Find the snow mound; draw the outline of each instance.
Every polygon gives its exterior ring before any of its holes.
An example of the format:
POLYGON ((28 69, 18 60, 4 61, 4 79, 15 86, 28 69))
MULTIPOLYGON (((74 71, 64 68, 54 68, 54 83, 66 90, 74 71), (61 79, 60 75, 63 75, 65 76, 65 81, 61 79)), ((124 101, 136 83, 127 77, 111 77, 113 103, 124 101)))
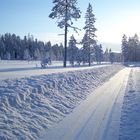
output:
POLYGON ((140 68, 138 67, 134 67, 136 68, 132 68, 130 73, 129 80, 127 86, 126 92, 124 98, 123 107, 121 117, 120 131, 119 140, 140 140, 140 68))
POLYGON ((1 81, 0 86, 0 140, 12 140, 10 139, 19 140, 33 140, 37 139, 41 136, 43 132, 56 123, 60 121, 76 107, 80 102, 86 98, 88 94, 92 92, 95 88, 102 84, 106 81, 116 73, 124 67, 117 65, 111 65, 113 66, 108 66, 100 68, 83 70, 52 74, 49 75, 33 76, 29 78, 25 78, 13 80, 5 80, 1 81))

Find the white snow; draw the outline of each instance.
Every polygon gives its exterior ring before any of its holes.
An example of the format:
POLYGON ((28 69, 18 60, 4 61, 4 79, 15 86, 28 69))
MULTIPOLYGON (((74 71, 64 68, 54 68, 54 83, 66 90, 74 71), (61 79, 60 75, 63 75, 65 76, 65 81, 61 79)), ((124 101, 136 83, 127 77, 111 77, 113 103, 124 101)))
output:
MULTIPOLYGON (((9 79, 5 78, 6 80, 1 79, 0 84, 0 140, 12 140, 10 139, 19 140, 37 139, 50 129, 55 124, 62 120, 66 116, 72 112, 74 108, 80 104, 82 100, 86 99, 87 95, 96 88, 101 85, 121 69, 124 67, 117 65, 104 66, 93 68, 87 69, 89 68, 78 69, 74 68, 73 71, 66 72, 62 69, 61 71, 57 70, 56 73, 40 75, 28 77, 22 78, 19 80, 19 75, 15 76, 17 79, 9 79)), ((39 74, 43 74, 43 72, 39 72, 39 74)), ((24 75, 22 70, 22 76, 24 75)), ((34 74, 32 70, 32 76, 34 74)))
POLYGON ((118 73, 112 78, 107 82, 92 92, 85 101, 84 101, 68 116, 61 122, 50 129, 46 132, 46 134, 39 140, 93 140, 118 140, 119 136, 120 119, 121 115, 121 111, 123 100, 123 98, 129 75, 130 69, 124 69, 118 73))
POLYGON ((124 100, 122 111, 121 122, 120 129, 120 133, 119 140, 140 140, 140 67, 134 67, 133 65, 133 67, 130 74, 128 83, 125 95, 124 100))
POLYGON ((40 61, 11 61, 7 61, 1 60, 0 63, 0 80, 11 79, 16 79, 25 77, 29 77, 35 75, 48 74, 62 72, 77 70, 82 69, 89 69, 99 67, 103 67, 108 65, 110 64, 104 63, 101 65, 95 65, 91 67, 84 66, 80 66, 70 67, 69 63, 68 62, 68 67, 64 69, 62 61, 54 61, 53 60, 52 65, 48 66, 44 69, 42 69, 40 65, 40 61))

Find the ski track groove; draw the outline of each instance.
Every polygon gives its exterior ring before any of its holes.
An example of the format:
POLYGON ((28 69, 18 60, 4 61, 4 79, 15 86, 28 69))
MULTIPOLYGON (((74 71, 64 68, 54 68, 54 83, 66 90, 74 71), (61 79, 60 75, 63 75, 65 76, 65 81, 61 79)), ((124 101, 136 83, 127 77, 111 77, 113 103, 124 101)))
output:
MULTIPOLYGON (((107 105, 107 109, 106 107, 105 112, 100 122, 99 123, 98 128, 95 133, 95 137, 94 135, 95 139, 94 137, 93 140, 99 140, 99 135, 100 131, 99 131, 101 128, 108 113, 109 118, 108 116, 107 125, 109 123, 109 119, 112 118, 112 109, 113 110, 118 97, 120 92, 118 92, 118 93, 115 98, 116 99, 113 99, 115 90, 116 90, 116 87, 112 93, 109 98, 110 100, 110 102, 107 102, 108 104, 107 105), (111 99, 115 100, 115 101, 112 106, 111 105, 112 103, 113 101, 111 99), (111 106, 111 108, 109 107, 111 106), (111 111, 109 111, 110 109, 111 111)), ((119 91, 121 91, 121 90, 123 87, 122 85, 119 91)), ((103 104, 105 107, 106 103, 106 102, 103 104)), ((107 126, 106 128, 108 128, 107 126)))
MULTIPOLYGON (((108 121, 107 119, 107 124, 102 137, 101 139, 103 140, 106 136, 105 136, 108 131, 107 127, 108 129, 111 123, 110 119, 112 119, 113 114, 115 107, 116 103, 117 105, 117 101, 119 97, 119 96, 121 93, 121 92, 124 88, 124 84, 122 85, 121 86, 118 93, 115 98, 114 101, 114 102, 110 110, 111 110, 109 114, 108 121)), ((108 109, 106 113, 106 115, 109 110, 110 106, 108 106, 108 109)), ((122 83, 125 83, 126 79, 122 80, 125 81, 122 83)), ((114 96, 114 94, 111 95, 114 96)), ((114 91, 115 91, 115 90, 114 89, 114 91)), ((103 122, 102 121, 102 123, 103 123, 103 122)), ((101 126, 100 125, 100 127, 101 127, 101 126)))

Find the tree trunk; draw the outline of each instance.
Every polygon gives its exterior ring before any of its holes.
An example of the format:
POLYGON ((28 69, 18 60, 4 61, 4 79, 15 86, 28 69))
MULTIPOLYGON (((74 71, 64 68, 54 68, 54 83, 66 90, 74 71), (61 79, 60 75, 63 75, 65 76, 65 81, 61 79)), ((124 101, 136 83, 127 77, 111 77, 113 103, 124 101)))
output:
POLYGON ((89 66, 91 66, 91 54, 90 43, 89 44, 89 66))
POLYGON ((91 45, 90 40, 90 27, 89 30, 89 35, 88 40, 89 52, 89 66, 91 66, 91 52, 90 43, 91 45))
POLYGON ((64 67, 66 67, 67 57, 67 14, 68 10, 67 12, 68 9, 67 0, 66 1, 66 9, 65 13, 66 11, 65 16, 65 30, 64 43, 65 48, 64 49, 64 67))

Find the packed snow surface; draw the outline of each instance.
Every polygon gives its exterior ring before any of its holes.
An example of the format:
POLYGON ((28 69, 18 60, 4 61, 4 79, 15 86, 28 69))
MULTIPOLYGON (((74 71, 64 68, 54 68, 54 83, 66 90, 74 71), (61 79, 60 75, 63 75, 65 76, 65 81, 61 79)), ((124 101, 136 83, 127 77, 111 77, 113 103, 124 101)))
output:
POLYGON ((79 105, 87 96, 92 91, 97 87, 101 85, 116 73, 124 67, 117 65, 113 65, 111 66, 107 66, 88 69, 79 70, 60 73, 56 73, 44 75, 34 76, 18 79, 8 79, 0 81, 0 140, 12 140, 10 139, 19 140, 33 140, 37 139, 42 136, 42 134, 55 124, 62 120, 66 115, 71 113, 75 107, 79 105))

